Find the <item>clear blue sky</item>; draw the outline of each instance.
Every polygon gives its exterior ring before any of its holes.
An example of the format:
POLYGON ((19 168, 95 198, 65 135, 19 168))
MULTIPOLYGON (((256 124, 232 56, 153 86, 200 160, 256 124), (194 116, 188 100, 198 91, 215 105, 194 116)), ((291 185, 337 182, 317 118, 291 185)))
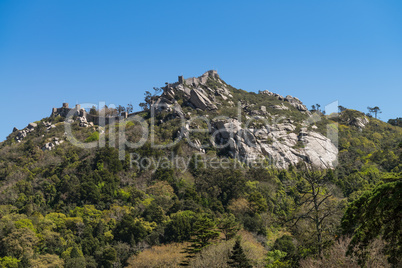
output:
POLYGON ((371 0, 319 1, 149 1, 67 1, 63 0, 31 1, 0 0, 0 75, 1 111, 0 141, 5 139, 14 127, 23 128, 29 123, 50 115, 52 107, 60 107, 62 102, 76 103, 104 101, 108 104, 126 104, 130 102, 136 105, 142 100, 144 91, 156 86, 163 86, 166 81, 176 81, 177 75, 198 76, 210 69, 216 69, 223 79, 234 86, 248 91, 269 90, 285 95, 297 96, 309 107, 317 102, 323 106, 338 99, 340 105, 366 112, 366 106, 379 106, 383 112, 380 116, 383 121, 401 116, 402 75, 402 1, 371 0))

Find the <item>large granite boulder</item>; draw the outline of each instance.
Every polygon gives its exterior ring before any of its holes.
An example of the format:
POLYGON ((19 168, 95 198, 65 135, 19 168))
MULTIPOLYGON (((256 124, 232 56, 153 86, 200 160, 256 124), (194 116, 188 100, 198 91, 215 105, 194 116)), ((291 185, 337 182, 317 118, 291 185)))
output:
POLYGON ((229 150, 229 155, 249 163, 259 159, 264 158, 274 166, 283 169, 287 168, 291 165, 296 165, 302 161, 306 162, 318 168, 334 168, 337 158, 338 150, 331 140, 319 133, 311 131, 301 130, 297 133, 295 133, 296 128, 292 123, 286 122, 279 124, 264 127, 261 129, 243 129, 240 122, 235 119, 217 121, 213 123, 214 128, 219 131, 215 138, 217 145, 227 145, 229 150))
POLYGON ((202 110, 213 110, 217 109, 217 106, 214 104, 212 102, 207 96, 204 91, 200 88, 196 88, 191 91, 190 98, 189 100, 192 105, 194 105, 195 108, 198 108, 202 110))

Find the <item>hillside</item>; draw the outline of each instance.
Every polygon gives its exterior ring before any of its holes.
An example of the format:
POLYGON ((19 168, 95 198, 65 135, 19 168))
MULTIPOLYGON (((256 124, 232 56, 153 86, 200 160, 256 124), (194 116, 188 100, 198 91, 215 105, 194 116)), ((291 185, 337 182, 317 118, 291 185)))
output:
POLYGON ((326 115, 321 110, 311 111, 296 97, 280 95, 266 90, 255 93, 232 87, 219 77, 216 71, 208 71, 199 77, 186 79, 179 77, 178 82, 166 85, 154 93, 146 92, 142 111, 134 112, 131 107, 67 107, 53 108, 48 117, 32 123, 22 130, 15 129, 0 146, 0 267, 177 267, 180 263, 195 267, 226 267, 237 234, 242 238, 241 244, 252 267, 310 267, 309 263, 320 261, 326 267, 335 251, 347 267, 356 267, 358 260, 372 267, 398 263, 391 251, 381 252, 388 238, 376 240, 368 250, 372 257, 345 256, 341 243, 348 244, 357 226, 342 227, 341 223, 351 202, 360 200, 363 193, 400 180, 402 175, 402 128, 381 121, 354 110, 346 109, 339 113, 326 115))

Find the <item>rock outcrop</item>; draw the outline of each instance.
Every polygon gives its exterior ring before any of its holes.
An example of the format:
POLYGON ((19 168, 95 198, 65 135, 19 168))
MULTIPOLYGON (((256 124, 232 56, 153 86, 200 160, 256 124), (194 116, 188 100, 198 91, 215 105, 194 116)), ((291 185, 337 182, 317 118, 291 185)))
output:
POLYGON ((181 108, 181 107, 175 99, 169 99, 165 97, 159 97, 151 106, 151 110, 155 111, 156 115, 162 112, 172 113, 170 118, 184 118, 184 114, 181 108))
POLYGON ((49 151, 55 149, 55 147, 63 143, 65 141, 60 139, 56 137, 54 138, 53 138, 52 142, 49 142, 45 143, 45 144, 42 148, 43 151, 49 151))
MULTIPOLYGON (((184 79, 181 75, 176 83, 166 83, 161 96, 152 96, 151 111, 163 116, 157 123, 162 124, 169 120, 179 118, 185 122, 177 133, 177 137, 189 138, 192 114, 201 115, 212 120, 208 126, 213 144, 219 150, 245 162, 252 162, 258 159, 263 159, 278 168, 287 168, 291 165, 296 165, 301 162, 307 162, 319 168, 333 168, 336 163, 338 151, 330 139, 317 132, 317 126, 313 125, 310 132, 302 121, 308 118, 312 118, 309 109, 297 98, 289 95, 285 97, 267 90, 255 94, 236 89, 225 83, 215 71, 211 70, 198 77, 184 79), (252 125, 244 124, 236 118, 255 121, 252 125)), ((53 108, 51 117, 64 116, 69 113, 75 116, 64 121, 72 123, 77 119, 80 127, 88 127, 100 123, 96 116, 89 115, 78 105, 73 108, 68 108, 68 104, 63 104, 62 108, 53 108)), ((37 125, 33 123, 21 131, 14 129, 17 134, 16 140, 21 141, 27 134, 35 129, 37 125)), ((361 129, 368 123, 367 118, 357 118, 349 123, 361 129)), ((198 136, 191 143, 195 150, 206 153, 198 136)), ((43 150, 51 150, 61 142, 54 140, 43 145, 43 150)), ((105 124, 124 120, 131 116, 126 113, 113 120, 104 120, 105 124)), ((55 126, 45 122, 45 127, 49 130, 55 126)))
MULTIPOLYGON (((291 165, 295 165, 302 161, 307 162, 319 168, 333 168, 336 162, 338 150, 330 139, 317 132, 309 131, 305 128, 297 130, 293 120, 285 121, 279 124, 266 125, 259 128, 244 128, 236 118, 213 121, 211 135, 214 135, 214 145, 223 148, 231 156, 249 162, 262 157, 268 159, 271 164, 279 168, 287 168, 291 165)), ((226 102, 230 107, 234 107, 233 94, 226 83, 220 78, 216 71, 208 71, 199 77, 184 79, 180 76, 178 82, 172 84, 166 83, 163 94, 153 103, 156 112, 170 112, 174 118, 179 116, 185 118, 181 108, 176 99, 182 99, 184 105, 204 111, 213 111, 219 109, 225 109, 220 107, 221 102, 226 102)), ((311 115, 306 106, 297 98, 289 95, 285 97, 266 90, 259 94, 275 97, 279 102, 270 102, 268 98, 266 105, 256 106, 252 103, 241 100, 241 109, 247 119, 251 118, 265 120, 269 118, 275 118, 275 111, 288 111, 293 107, 297 110, 290 113, 301 113, 307 116, 311 115), (268 107, 271 113, 266 112, 268 107)), ((189 136, 189 126, 185 125, 179 132, 184 138, 189 136)), ((200 142, 193 142, 194 149, 200 150, 200 142)))
POLYGON ((349 124, 354 126, 360 129, 361 131, 369 122, 368 118, 364 116, 365 117, 358 117, 351 120, 349 124))
POLYGON ((23 129, 18 131, 19 130, 17 130, 13 132, 17 132, 17 137, 16 135, 15 139, 17 142, 21 142, 29 133, 33 132, 37 125, 36 123, 29 123, 27 127, 23 129))
MULTIPOLYGON (((271 92, 267 90, 263 90, 265 91, 261 91, 260 94, 264 94, 265 95, 274 97, 281 101, 285 101, 288 102, 299 111, 304 112, 310 115, 310 113, 308 109, 298 98, 288 95, 285 97, 276 93, 271 92)), ((283 109, 281 106, 277 105, 273 108, 278 109, 283 109)))
POLYGON ((200 88, 198 88, 191 90, 191 92, 189 102, 195 106, 195 107, 200 109, 203 110, 213 110, 217 109, 217 108, 207 96, 204 91, 200 88))
POLYGON ((307 108, 298 98, 288 95, 284 100, 288 102, 294 107, 300 111, 304 112, 308 112, 308 110, 307 108))
POLYGON ((204 110, 216 110, 217 108, 215 101, 215 96, 218 96, 225 100, 232 97, 232 96, 225 83, 220 78, 216 71, 212 70, 208 71, 201 76, 196 78, 189 78, 182 81, 171 84, 167 83, 166 87, 164 87, 164 91, 161 96, 166 99, 173 101, 177 97, 181 98, 194 108, 204 110), (214 85, 214 88, 211 88, 211 85, 214 85))
POLYGON ((215 131, 217 131, 216 140, 217 144, 229 148, 229 153, 232 157, 236 157, 246 162, 252 162, 263 157, 267 159, 272 165, 281 168, 287 168, 291 165, 295 165, 302 161, 309 163, 319 168, 333 168, 336 162, 338 150, 330 139, 316 132, 309 132, 301 131, 295 134, 296 127, 290 123, 284 123, 271 126, 266 126, 260 129, 245 129, 241 128, 241 124, 235 118, 226 122, 222 121, 214 122, 215 131))
MULTIPOLYGON (((19 130, 18 129, 14 127, 13 132, 17 132, 15 139, 17 142, 21 142, 27 135, 35 130, 38 126, 38 124, 36 123, 29 123, 25 129, 19 130)), ((49 122, 44 121, 42 123, 47 131, 51 130, 51 129, 56 127, 55 125, 49 122)))

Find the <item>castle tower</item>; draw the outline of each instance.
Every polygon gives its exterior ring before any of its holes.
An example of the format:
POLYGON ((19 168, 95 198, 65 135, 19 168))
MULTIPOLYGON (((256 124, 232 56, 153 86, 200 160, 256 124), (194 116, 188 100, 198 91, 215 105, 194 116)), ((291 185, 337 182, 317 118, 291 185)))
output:
POLYGON ((184 79, 183 76, 178 76, 178 80, 179 84, 183 84, 184 83, 184 79))

